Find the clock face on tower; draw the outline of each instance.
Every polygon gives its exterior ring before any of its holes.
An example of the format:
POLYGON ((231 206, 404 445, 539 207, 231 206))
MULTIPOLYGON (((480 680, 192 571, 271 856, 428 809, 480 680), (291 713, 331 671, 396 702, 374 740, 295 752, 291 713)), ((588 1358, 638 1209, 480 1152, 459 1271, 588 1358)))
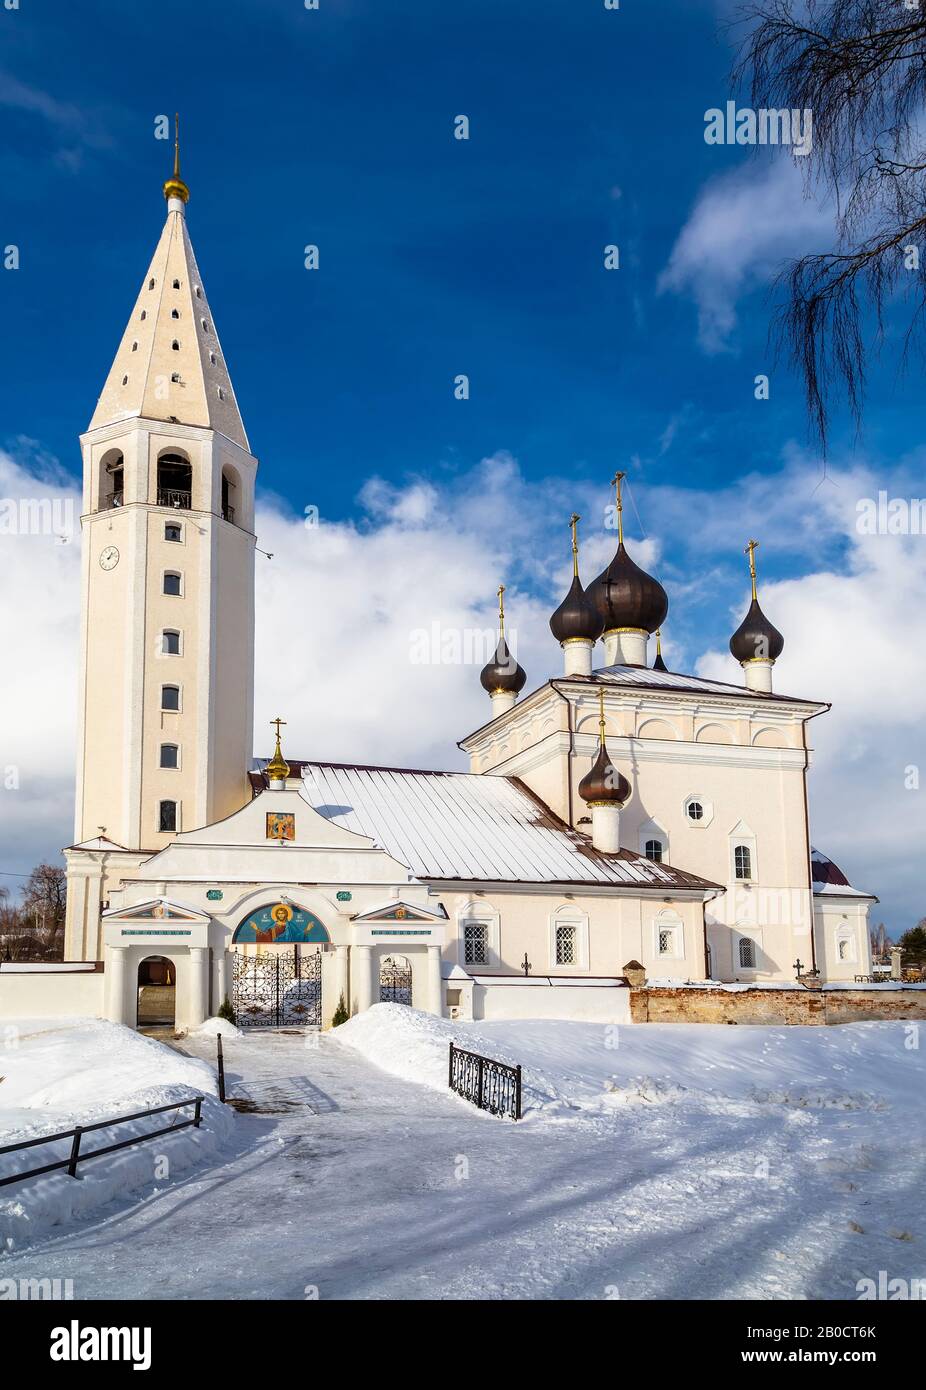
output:
POLYGON ((120 553, 117 547, 110 545, 105 548, 101 553, 99 559, 100 567, 105 571, 112 570, 118 563, 120 557, 120 553))

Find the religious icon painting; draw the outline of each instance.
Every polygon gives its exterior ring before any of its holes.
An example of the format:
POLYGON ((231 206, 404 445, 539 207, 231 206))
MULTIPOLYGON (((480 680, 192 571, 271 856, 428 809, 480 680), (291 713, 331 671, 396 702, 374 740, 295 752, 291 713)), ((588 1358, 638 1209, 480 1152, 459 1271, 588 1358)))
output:
POLYGON ((295 840, 295 813, 266 812, 266 835, 267 839, 290 840, 295 840))

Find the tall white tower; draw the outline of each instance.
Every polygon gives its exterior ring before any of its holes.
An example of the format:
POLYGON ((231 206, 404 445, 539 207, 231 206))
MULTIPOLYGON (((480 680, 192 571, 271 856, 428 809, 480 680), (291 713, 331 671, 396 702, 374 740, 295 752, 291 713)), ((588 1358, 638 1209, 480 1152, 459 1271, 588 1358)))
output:
POLYGON ((246 775, 252 753, 254 632, 254 491, 256 470, 187 230, 184 210, 190 193, 180 176, 176 143, 174 173, 164 186, 167 220, 89 426, 81 440, 83 455, 82 622, 76 814, 77 843, 101 834, 127 849, 159 849, 180 831, 221 819, 248 800, 246 775))

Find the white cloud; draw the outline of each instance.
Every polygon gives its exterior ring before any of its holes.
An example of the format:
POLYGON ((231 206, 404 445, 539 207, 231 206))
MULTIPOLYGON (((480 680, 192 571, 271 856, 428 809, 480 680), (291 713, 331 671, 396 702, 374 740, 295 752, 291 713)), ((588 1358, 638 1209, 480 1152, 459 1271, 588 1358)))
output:
POLYGON ((674 246, 658 284, 659 290, 691 295, 698 309, 698 339, 705 352, 714 353, 729 350, 737 321, 737 300, 757 286, 768 283, 789 257, 827 249, 832 244, 834 221, 831 209, 805 197, 801 173, 786 155, 769 161, 752 162, 705 184, 674 246))
MULTIPOLYGON (((463 768, 456 741, 488 718, 489 703, 477 680, 482 657, 425 665, 415 660, 414 635, 437 628, 439 639, 494 629, 496 584, 507 582, 506 611, 532 688, 560 669, 560 656, 548 628, 548 617, 569 583, 569 515, 574 506, 583 513, 582 573, 588 581, 614 552, 615 535, 600 528, 609 489, 579 488, 561 478, 528 484, 511 456, 501 453, 464 472, 411 478, 404 486, 372 479, 362 487, 357 518, 309 528, 278 499, 262 500, 258 517, 259 544, 275 558, 257 554, 256 752, 268 752, 272 716, 287 718, 285 748, 295 757, 463 768)), ((861 885, 883 896, 888 920, 908 921, 926 911, 920 896, 924 793, 904 790, 904 771, 915 763, 926 777, 926 751, 920 731, 926 638, 926 537, 862 536, 855 530, 856 500, 886 487, 896 496, 915 496, 920 459, 886 479, 856 466, 820 487, 818 464, 793 450, 779 475, 746 475, 724 490, 657 488, 638 499, 647 518, 659 518, 659 538, 640 542, 626 512, 634 558, 668 572, 672 603, 666 646, 670 662, 738 682, 740 671, 722 650, 704 652, 703 617, 732 593, 740 599, 723 617, 729 632, 739 623, 748 598, 740 538, 761 527, 760 575, 769 571, 770 555, 786 551, 804 576, 777 583, 762 581, 762 603, 787 640, 775 677, 778 690, 833 702, 833 710, 809 726, 819 754, 810 781, 814 838, 861 885)), ((21 790, 2 793, 0 869, 27 869, 71 839, 79 592, 78 547, 41 535, 0 535, 0 610, 4 615, 5 680, 0 685, 0 768, 18 767, 21 790)), ((80 502, 47 460, 0 455, 0 497, 80 502)))

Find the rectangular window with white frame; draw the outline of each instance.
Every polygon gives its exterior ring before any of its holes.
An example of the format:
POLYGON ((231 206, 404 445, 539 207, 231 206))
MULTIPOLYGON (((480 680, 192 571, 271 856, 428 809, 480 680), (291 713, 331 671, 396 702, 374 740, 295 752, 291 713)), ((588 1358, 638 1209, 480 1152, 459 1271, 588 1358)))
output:
POLYGON ((677 914, 672 912, 663 912, 658 915, 654 925, 654 944, 656 957, 665 960, 682 960, 685 954, 683 924, 677 914))

